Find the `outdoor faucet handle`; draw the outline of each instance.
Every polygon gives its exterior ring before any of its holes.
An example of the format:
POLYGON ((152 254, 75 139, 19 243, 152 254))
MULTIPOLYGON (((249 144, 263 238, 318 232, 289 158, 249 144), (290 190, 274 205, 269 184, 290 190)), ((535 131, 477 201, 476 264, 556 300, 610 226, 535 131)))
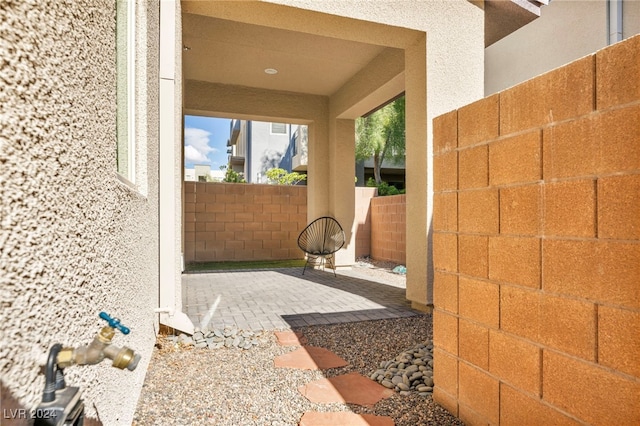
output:
POLYGON ((112 328, 120 330, 122 333, 126 335, 130 333, 130 329, 127 327, 121 324, 119 319, 110 317, 106 312, 100 312, 99 317, 104 320, 107 321, 108 325, 112 328))

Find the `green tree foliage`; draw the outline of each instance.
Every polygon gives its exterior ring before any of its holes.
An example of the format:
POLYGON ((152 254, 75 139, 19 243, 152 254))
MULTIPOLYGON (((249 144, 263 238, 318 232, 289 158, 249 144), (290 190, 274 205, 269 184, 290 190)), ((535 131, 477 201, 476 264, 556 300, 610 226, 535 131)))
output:
POLYGON ((405 100, 403 96, 366 117, 361 117, 356 120, 356 158, 361 161, 373 157, 374 165, 374 178, 378 186, 382 181, 380 173, 382 163, 386 159, 397 165, 403 160, 405 155, 405 100))
POLYGON ((246 183, 246 182, 242 174, 235 171, 228 165, 226 166, 220 166, 221 171, 222 170, 226 169, 225 175, 223 179, 223 182, 232 183, 246 183))
POLYGON ((305 181, 307 177, 306 174, 302 174, 297 172, 288 172, 281 168, 273 168, 266 171, 266 176, 270 183, 274 184, 285 185, 295 185, 300 182, 305 181))

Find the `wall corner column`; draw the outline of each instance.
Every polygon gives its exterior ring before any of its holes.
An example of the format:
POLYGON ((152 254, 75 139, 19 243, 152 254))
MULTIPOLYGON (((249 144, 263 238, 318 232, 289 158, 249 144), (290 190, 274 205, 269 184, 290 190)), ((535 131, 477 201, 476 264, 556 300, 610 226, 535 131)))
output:
POLYGON ((345 231, 346 241, 345 246, 335 255, 336 266, 351 267, 355 262, 355 194, 355 119, 333 119, 330 124, 330 163, 331 173, 330 178, 331 194, 331 211, 345 231))
POLYGON ((429 141, 427 129, 427 105, 426 34, 423 34, 416 42, 405 50, 406 150, 406 200, 407 204, 406 217, 406 257, 407 267, 406 298, 411 301, 414 307, 425 309, 432 304, 433 262, 430 248, 430 211, 432 210, 428 175, 430 171, 429 162, 429 141))

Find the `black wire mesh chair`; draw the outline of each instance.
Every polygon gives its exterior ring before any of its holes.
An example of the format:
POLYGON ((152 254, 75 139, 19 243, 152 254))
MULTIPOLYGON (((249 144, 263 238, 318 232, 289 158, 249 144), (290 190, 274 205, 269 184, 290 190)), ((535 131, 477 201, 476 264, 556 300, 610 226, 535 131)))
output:
POLYGON ((324 270, 325 264, 328 263, 336 276, 335 269, 334 255, 345 243, 345 233, 339 223, 332 217, 325 216, 314 220, 300 234, 297 242, 299 247, 306 255, 306 262, 303 271, 303 276, 308 264, 312 262, 315 264, 319 258, 324 270))

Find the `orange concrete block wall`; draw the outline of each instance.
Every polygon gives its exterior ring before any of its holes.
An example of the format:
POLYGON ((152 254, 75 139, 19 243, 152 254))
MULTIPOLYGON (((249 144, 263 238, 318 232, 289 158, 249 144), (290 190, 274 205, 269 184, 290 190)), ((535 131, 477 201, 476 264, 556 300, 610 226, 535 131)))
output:
POLYGON ((184 252, 185 262, 291 259, 303 259, 303 252, 297 247, 297 237, 307 224, 307 194, 305 186, 288 186, 222 183, 184 182, 184 252))
POLYGON ((375 197, 371 199, 371 255, 374 259, 381 260, 392 261, 404 265, 406 264, 406 195, 394 195, 392 196, 375 197))
POLYGON ((636 36, 524 83, 434 119, 434 318, 435 400, 468 424, 539 425, 559 424, 640 425, 640 36, 636 36))

